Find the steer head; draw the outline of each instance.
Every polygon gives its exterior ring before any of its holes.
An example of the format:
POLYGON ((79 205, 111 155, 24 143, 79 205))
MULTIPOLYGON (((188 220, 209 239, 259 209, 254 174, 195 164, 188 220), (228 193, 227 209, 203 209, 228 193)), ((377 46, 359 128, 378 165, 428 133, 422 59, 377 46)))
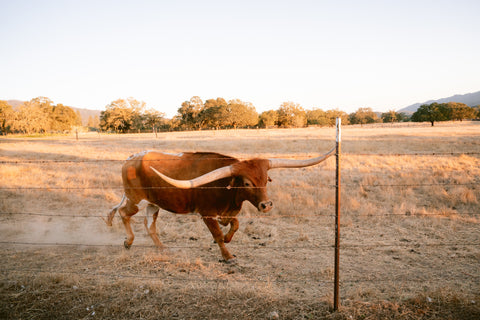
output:
POLYGON ((315 165, 325 160, 335 152, 335 147, 326 154, 318 157, 304 160, 278 159, 256 159, 240 161, 231 165, 219 168, 191 180, 177 180, 166 176, 152 167, 149 167, 165 181, 176 187, 186 189, 198 187, 217 180, 225 178, 232 177, 232 181, 229 187, 239 188, 237 198, 242 201, 247 200, 256 206, 259 211, 266 212, 272 209, 273 203, 268 198, 266 190, 266 185, 269 180, 268 175, 268 170, 276 168, 300 168, 315 165))
POLYGON ((269 180, 268 173, 269 165, 269 161, 265 159, 254 159, 239 162, 233 165, 232 166, 232 175, 233 177, 231 187, 237 188, 237 196, 236 196, 238 204, 241 204, 244 200, 248 200, 253 205, 260 211, 264 213, 270 211, 273 207, 273 202, 268 197, 266 189, 267 183, 269 180))

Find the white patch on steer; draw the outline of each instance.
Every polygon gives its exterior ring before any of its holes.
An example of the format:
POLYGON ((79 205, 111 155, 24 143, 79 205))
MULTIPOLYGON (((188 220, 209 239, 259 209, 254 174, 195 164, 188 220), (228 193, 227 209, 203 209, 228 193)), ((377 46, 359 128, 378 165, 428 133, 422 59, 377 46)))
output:
POLYGON ((174 153, 162 152, 163 154, 172 156, 181 157, 182 157, 184 153, 174 153))
POLYGON ((148 205, 146 209, 146 213, 147 227, 149 228, 152 226, 153 222, 153 214, 159 211, 159 207, 155 205, 148 205))
POLYGON ((139 211, 140 211, 146 208, 150 203, 149 201, 142 199, 144 200, 142 200, 136 205, 139 211))
POLYGON ((149 153, 154 151, 151 150, 147 150, 134 154, 127 158, 127 160, 130 160, 138 156, 144 156, 149 153))

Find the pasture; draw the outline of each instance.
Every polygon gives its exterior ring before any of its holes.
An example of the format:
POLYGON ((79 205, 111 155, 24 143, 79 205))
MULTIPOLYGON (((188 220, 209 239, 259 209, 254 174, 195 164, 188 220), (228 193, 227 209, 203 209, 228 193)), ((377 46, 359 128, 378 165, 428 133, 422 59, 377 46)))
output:
POLYGON ((332 314, 335 193, 335 156, 317 166, 300 169, 276 169, 268 172, 272 180, 267 189, 275 209, 262 215, 246 201, 239 216, 240 228, 227 248, 239 258, 236 265, 222 264, 219 250, 207 228, 197 215, 175 215, 161 210, 156 228, 167 249, 162 251, 155 248, 143 225, 143 211, 133 219, 136 238, 130 251, 123 248, 125 230, 118 214, 109 228, 102 219, 122 197, 121 167, 125 158, 144 149, 176 153, 186 151, 213 151, 242 158, 307 158, 327 152, 335 145, 335 128, 206 131, 127 135, 84 134, 77 141, 74 136, 36 138, 0 137, 0 252, 2 259, 0 289, 0 318, 11 319, 134 319, 381 319, 479 319, 480 309, 480 122, 446 122, 432 127, 427 124, 400 124, 380 126, 347 126, 342 129, 341 285, 341 310, 332 314))

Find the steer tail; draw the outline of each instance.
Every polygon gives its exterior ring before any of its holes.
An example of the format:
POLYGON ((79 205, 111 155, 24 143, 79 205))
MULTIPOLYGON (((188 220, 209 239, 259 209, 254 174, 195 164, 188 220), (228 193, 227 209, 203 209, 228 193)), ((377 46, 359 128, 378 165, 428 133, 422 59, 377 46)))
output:
POLYGON ((106 221, 107 226, 112 226, 112 221, 115 214, 122 205, 126 198, 126 196, 124 193, 123 196, 119 204, 112 208, 112 209, 105 220, 104 218, 105 223, 106 221))

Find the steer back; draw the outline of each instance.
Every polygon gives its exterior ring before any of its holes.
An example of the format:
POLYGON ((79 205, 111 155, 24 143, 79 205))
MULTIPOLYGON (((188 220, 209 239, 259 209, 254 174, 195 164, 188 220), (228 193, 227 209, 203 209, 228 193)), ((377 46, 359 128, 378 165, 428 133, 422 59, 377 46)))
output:
POLYGON ((246 193, 241 187, 243 182, 240 176, 247 169, 256 175, 260 171, 251 163, 241 162, 234 158, 215 153, 193 153, 171 154, 155 152, 147 152, 131 156, 123 166, 122 174, 126 197, 137 203, 144 199, 168 211, 175 213, 182 213, 197 212, 204 216, 224 215, 229 216, 238 213, 244 200, 256 201, 256 195, 246 193), (193 189, 183 189, 175 188, 152 171, 151 167, 175 179, 184 180, 192 179, 222 167, 228 166, 233 164, 238 168, 233 177, 223 178, 193 189))

